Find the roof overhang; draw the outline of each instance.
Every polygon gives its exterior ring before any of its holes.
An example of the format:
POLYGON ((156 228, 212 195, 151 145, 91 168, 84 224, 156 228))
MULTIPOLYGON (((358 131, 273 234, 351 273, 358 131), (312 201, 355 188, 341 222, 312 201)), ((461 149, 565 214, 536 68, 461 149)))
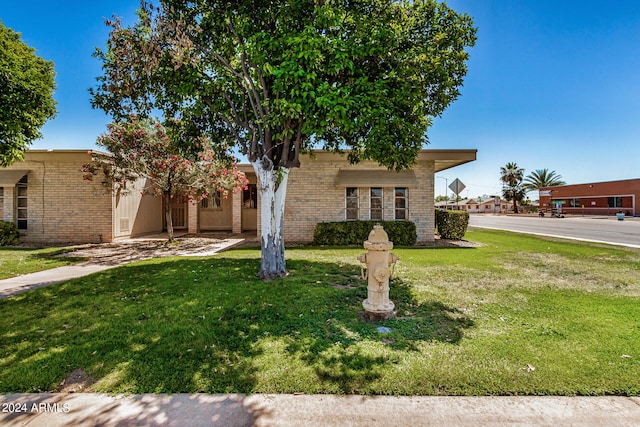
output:
POLYGON ((0 170, 0 187, 14 187, 27 173, 28 175, 29 170, 6 169, 4 170, 0 170))
POLYGON ((477 149, 429 149, 423 150, 418 154, 417 161, 434 161, 436 173, 448 169, 476 160, 477 149))
POLYGON ((415 187, 419 184, 412 170, 405 170, 398 172, 386 170, 374 169, 340 169, 338 172, 338 186, 343 187, 415 187))

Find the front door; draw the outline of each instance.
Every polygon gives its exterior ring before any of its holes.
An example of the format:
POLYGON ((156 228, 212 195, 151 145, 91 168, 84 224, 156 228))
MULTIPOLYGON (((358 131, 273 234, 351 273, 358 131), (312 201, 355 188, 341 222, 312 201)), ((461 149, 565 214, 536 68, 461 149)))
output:
MULTIPOLYGON (((185 229, 188 227, 187 216, 187 203, 171 203, 171 212, 173 229, 185 229)), ((164 214, 164 204, 163 209, 163 228, 167 230, 166 217, 164 214)))
POLYGON ((258 213, 257 208, 257 188, 256 184, 248 184, 246 189, 243 192, 242 217, 242 231, 253 231, 257 230, 257 217, 258 213))

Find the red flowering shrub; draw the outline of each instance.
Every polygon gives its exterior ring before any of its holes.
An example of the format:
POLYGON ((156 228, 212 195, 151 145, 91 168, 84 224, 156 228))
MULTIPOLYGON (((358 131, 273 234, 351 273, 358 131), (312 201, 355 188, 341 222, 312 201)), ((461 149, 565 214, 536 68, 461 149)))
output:
MULTIPOLYGON (((152 120, 140 119, 132 114, 126 122, 108 124, 108 131, 97 139, 97 145, 105 148, 110 154, 106 155, 90 152, 92 159, 80 169, 84 179, 90 180, 97 175, 102 175, 109 188, 121 193, 126 192, 128 183, 132 183, 144 178, 148 184, 142 192, 162 197, 168 201, 199 201, 207 197, 210 192, 220 191, 225 198, 233 191, 237 192, 248 185, 247 177, 237 169, 234 158, 229 162, 218 158, 212 149, 208 140, 201 138, 192 144, 200 150, 195 153, 176 143, 162 124, 152 120)), ((169 203, 165 203, 169 235, 172 240, 169 203)))

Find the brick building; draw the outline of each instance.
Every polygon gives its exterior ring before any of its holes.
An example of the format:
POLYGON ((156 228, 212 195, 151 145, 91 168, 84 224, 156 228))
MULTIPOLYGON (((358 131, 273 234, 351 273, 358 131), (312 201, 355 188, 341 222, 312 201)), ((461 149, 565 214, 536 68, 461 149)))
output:
POLYGON ((25 153, 24 160, 15 163, 9 167, 0 169, 0 219, 18 224, 22 243, 68 243, 109 242, 115 238, 148 233, 162 230, 162 216, 155 213, 161 213, 162 204, 159 199, 141 196, 141 192, 134 189, 126 196, 112 194, 99 179, 91 182, 83 180, 80 172, 81 166, 89 161, 88 151, 70 150, 57 150, 53 151, 31 150, 25 153))
POLYGON ((627 215, 640 216, 640 212, 636 204, 640 195, 640 179, 624 180, 570 185, 547 187, 539 190, 540 208, 545 209, 559 208, 563 213, 572 214, 599 215, 613 215, 621 211, 627 215))
MULTIPOLYGON (((125 195, 113 195, 99 179, 84 182, 80 172, 81 166, 89 160, 86 151, 72 150, 40 151, 26 151, 24 160, 0 170, 0 209, 2 220, 16 222, 21 232, 21 241, 46 244, 63 243, 107 242, 119 238, 160 232, 164 229, 161 198, 141 197, 142 181, 125 195)), ((416 224, 419 244, 434 241, 434 173, 476 160, 476 150, 422 150, 413 169, 400 172, 389 171, 372 162, 350 165, 344 156, 320 151, 301 159, 301 167, 290 170, 285 210, 285 240, 289 242, 311 242, 317 222, 363 219, 410 220, 416 224)), ((214 194, 199 203, 172 204, 174 228, 194 233, 207 231, 256 232, 260 236, 260 192, 255 173, 250 165, 239 165, 250 181, 246 189, 225 199, 214 194)))

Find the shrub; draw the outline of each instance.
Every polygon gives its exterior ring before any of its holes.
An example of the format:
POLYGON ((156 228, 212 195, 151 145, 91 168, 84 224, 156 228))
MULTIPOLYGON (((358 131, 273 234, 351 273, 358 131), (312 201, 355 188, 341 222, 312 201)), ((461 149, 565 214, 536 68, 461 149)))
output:
POLYGON ((443 239, 450 239, 459 240, 463 238, 466 232, 469 220, 469 214, 467 211, 453 210, 436 210, 436 225, 438 232, 443 239))
POLYGON ((19 232, 15 223, 7 222, 0 222, 0 246, 4 246, 17 245, 19 242, 19 232))
POLYGON ((368 239, 369 234, 376 224, 382 225, 387 233, 391 242, 396 246, 412 246, 416 244, 417 239, 417 235, 415 223, 408 221, 342 221, 340 222, 330 222, 318 223, 314 231, 314 238, 313 243, 316 245, 339 246, 362 245, 364 241, 368 239))

